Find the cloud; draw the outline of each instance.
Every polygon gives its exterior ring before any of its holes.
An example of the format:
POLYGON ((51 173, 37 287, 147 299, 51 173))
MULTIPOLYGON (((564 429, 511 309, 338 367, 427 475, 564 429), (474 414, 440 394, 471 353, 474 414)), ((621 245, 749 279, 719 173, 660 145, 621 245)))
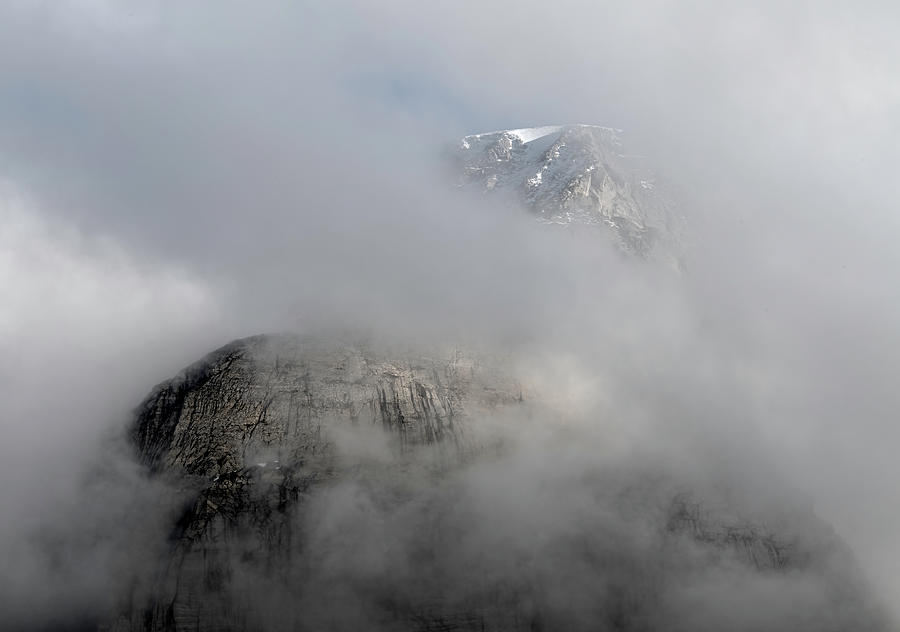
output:
MULTIPOLYGON (((665 405, 707 419, 691 432, 717 427, 728 442, 758 435, 764 447, 750 453, 775 461, 850 542, 885 600, 896 603, 898 500, 893 414, 899 403, 891 380, 898 366, 897 152, 900 145, 898 10, 883 3, 581 2, 418 3, 398 0, 377 4, 270 3, 263 8, 229 3, 149 3, 138 10, 107 2, 11 3, 0 9, 0 171, 11 184, 0 202, 0 344, 6 442, 0 466, 4 479, 27 482, 4 487, 2 507, 38 507, 0 513, 4 545, 14 548, 23 517, 40 519, 69 470, 94 458, 97 433, 122 418, 150 385, 230 337, 270 330, 340 325, 403 338, 468 337, 522 345, 559 370, 560 391, 587 410, 595 410, 609 393, 629 392, 630 418, 651 418, 665 405), (662 178, 679 193, 691 218, 693 247, 684 279, 630 266, 576 236, 545 233, 510 210, 457 197, 440 171, 440 148, 464 132, 574 121, 622 126, 632 147, 654 157, 662 178)), ((737 448, 725 452, 749 473, 760 466, 737 448)))
POLYGON ((151 384, 165 376, 172 363, 185 363, 214 342, 204 331, 219 320, 216 291, 174 266, 136 260, 108 236, 87 235, 59 221, 49 221, 20 193, 7 184, 0 198, 0 277, 5 299, 0 307, 0 397, 4 402, 0 423, 4 439, 0 452, 0 550, 8 563, 0 577, 4 595, 1 605, 10 625, 25 625, 18 617, 25 609, 35 624, 59 604, 60 624, 73 625, 113 593, 114 577, 144 558, 142 538, 157 521, 153 516, 134 521, 139 506, 155 504, 165 516, 166 501, 157 497, 156 486, 141 481, 141 474, 117 440, 131 408, 151 384))

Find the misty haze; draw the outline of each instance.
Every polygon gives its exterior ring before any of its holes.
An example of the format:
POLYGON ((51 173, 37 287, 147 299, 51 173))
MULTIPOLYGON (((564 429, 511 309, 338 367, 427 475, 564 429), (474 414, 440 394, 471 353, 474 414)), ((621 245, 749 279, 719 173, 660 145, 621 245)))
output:
POLYGON ((900 158, 900 9, 879 2, 455 2, 227 3, 10 0, 0 4, 0 627, 12 631, 356 630, 415 631, 890 631, 900 629, 900 425, 900 267, 897 169, 900 158))

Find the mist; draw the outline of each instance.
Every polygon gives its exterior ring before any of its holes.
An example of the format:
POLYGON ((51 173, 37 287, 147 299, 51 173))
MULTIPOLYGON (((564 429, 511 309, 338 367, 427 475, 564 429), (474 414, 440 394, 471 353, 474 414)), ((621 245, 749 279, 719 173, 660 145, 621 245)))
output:
MULTIPOLYGON (((806 504, 846 541, 878 601, 899 618, 900 500, 894 376, 900 368, 900 301, 896 167, 900 162, 900 10, 879 2, 762 2, 520 3, 272 3, 252 9, 235 3, 150 3, 126 10, 112 2, 10 3, 0 9, 0 421, 0 551, 10 562, 0 573, 8 620, 36 626, 60 624, 43 610, 91 617, 117 577, 153 558, 180 491, 147 479, 122 445, 133 409, 154 384, 232 338, 268 331, 357 332, 392 343, 463 342, 514 355, 521 370, 553 395, 550 407, 528 420, 484 419, 503 439, 503 454, 407 494, 413 504, 378 505, 385 489, 345 486, 322 494, 319 518, 303 526, 332 558, 302 562, 335 585, 369 594, 371 578, 392 577, 396 587, 416 573, 393 561, 434 544, 418 540, 415 526, 453 498, 461 512, 449 517, 463 558, 491 545, 498 558, 483 569, 551 587, 594 575, 558 571, 583 562, 580 554, 556 547, 562 536, 598 522, 610 528, 608 561, 619 546, 651 565, 672 561, 645 544, 616 502, 634 471, 701 487, 724 477, 756 501, 806 504), (459 193, 442 156, 465 133, 569 122, 621 127, 629 150, 647 156, 687 219, 684 272, 624 259, 597 233, 547 230, 511 204, 459 193), (523 533, 495 543, 490 528, 504 513, 562 498, 546 512, 520 510, 523 533), (383 531, 363 529, 371 521, 394 526, 399 557, 373 555, 383 531), (503 566, 539 544, 551 553, 533 571, 503 566), (343 557, 329 533, 344 528, 359 550, 343 557), (113 485, 90 487, 98 468, 114 470, 113 485), (136 534, 109 528, 115 523, 144 524, 136 534), (45 537, 60 538, 52 564, 45 537)), ((722 626, 726 611, 692 623, 690 604, 715 601, 718 587, 698 578, 661 610, 688 629, 722 626)), ((750 586, 747 593, 786 610, 795 598, 815 610, 828 591, 787 577, 788 586, 750 586)), ((746 629, 768 629, 746 602, 725 610, 746 613, 746 629)), ((548 590, 549 612, 587 615, 595 605, 555 605, 548 590)), ((724 583, 750 581, 723 562, 724 583)), ((444 560, 437 565, 450 574, 466 565, 444 560)), ((340 449, 353 451, 353 438, 338 437, 340 449)))

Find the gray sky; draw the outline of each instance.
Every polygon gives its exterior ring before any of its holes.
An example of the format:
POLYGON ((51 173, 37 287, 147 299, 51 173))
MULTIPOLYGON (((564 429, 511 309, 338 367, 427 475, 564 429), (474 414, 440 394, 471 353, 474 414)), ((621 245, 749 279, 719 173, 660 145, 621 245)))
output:
POLYGON ((153 384, 231 337, 331 322, 417 336, 510 335, 615 352, 621 382, 634 387, 677 381, 695 404, 727 380, 742 419, 752 419, 768 453, 850 542, 886 600, 900 604, 900 542, 896 412, 900 401, 893 379, 900 369, 900 214, 897 207, 900 126, 900 10, 889 2, 413 2, 148 2, 132 9, 111 1, 11 2, 0 4, 0 391, 4 401, 0 477, 0 533, 7 547, 42 507, 67 492, 66 472, 90 457, 100 431, 118 423, 153 384), (688 276, 676 285, 647 273, 607 274, 618 264, 605 253, 568 247, 504 209, 458 204, 441 169, 441 150, 463 133, 567 122, 595 123, 624 128, 631 147, 652 157, 662 177, 682 194, 693 232, 688 276))

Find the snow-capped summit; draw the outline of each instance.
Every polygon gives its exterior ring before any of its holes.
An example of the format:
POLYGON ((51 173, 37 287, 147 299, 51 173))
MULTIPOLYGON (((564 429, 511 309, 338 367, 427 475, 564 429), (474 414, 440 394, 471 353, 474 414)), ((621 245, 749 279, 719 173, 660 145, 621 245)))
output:
POLYGON ((645 166, 643 157, 628 153, 621 140, 621 129, 580 124, 536 127, 475 134, 464 137, 458 147, 462 164, 461 187, 491 191, 503 191, 519 195, 528 208, 546 223, 568 225, 573 224, 604 225, 615 232, 618 242, 624 250, 645 255, 667 243, 667 250, 678 241, 681 221, 672 204, 660 192, 652 172, 645 166))

